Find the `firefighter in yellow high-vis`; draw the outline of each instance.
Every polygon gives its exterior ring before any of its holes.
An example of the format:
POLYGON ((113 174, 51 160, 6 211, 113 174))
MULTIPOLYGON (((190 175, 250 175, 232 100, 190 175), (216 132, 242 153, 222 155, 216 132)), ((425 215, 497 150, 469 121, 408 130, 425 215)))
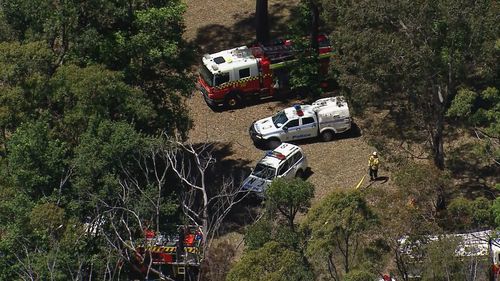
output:
POLYGON ((378 152, 373 152, 371 156, 369 158, 369 169, 370 181, 376 180, 378 176, 377 176, 379 165, 379 159, 377 153, 378 152))

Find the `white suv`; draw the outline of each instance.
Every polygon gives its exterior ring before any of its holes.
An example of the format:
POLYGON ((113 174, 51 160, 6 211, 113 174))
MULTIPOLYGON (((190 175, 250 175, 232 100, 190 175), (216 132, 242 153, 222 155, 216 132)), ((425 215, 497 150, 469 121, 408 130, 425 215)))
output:
POLYGON ((244 180, 242 185, 243 189, 260 193, 264 192, 274 178, 284 178, 303 177, 308 167, 307 160, 301 148, 295 145, 287 143, 283 143, 275 149, 266 153, 264 157, 260 160, 251 174, 244 180))

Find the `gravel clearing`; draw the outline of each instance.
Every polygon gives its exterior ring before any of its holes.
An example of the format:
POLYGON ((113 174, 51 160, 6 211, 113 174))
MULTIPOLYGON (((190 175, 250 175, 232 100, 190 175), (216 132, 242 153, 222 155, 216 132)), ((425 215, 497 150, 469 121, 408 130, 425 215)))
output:
MULTIPOLYGON (((284 108, 298 102, 295 99, 284 102, 270 100, 237 110, 217 112, 212 111, 206 104, 200 92, 196 90, 187 102, 194 127, 189 133, 189 141, 193 143, 218 142, 223 149, 219 163, 223 162, 220 176, 231 174, 237 179, 246 176, 265 153, 254 146, 247 131, 253 121, 269 116, 284 108)), ((204 53, 209 53, 242 45, 253 41, 254 35, 253 20, 256 0, 227 1, 223 0, 185 0, 187 10, 185 15, 186 29, 185 38, 196 46, 200 59, 204 53)), ((358 134, 351 133, 326 143, 315 139, 298 143, 305 151, 311 171, 308 180, 315 185, 315 193, 314 204, 335 190, 353 189, 367 172, 368 157, 373 150, 367 143, 362 133, 358 134)), ((276 0, 269 0, 271 38, 282 36, 286 31, 291 8, 297 5, 299 0, 280 1, 276 0)), ((214 241, 214 246, 225 240, 236 248, 235 260, 240 259, 244 248, 242 228, 226 233, 214 241)), ((381 154, 381 170, 378 176, 389 176, 384 169, 384 156, 381 154)), ((388 183, 374 185, 369 188, 391 188, 390 178, 388 183)), ((238 220, 252 222, 253 215, 248 214, 238 220)), ((304 220, 304 214, 298 214, 297 222, 304 220)), ((367 186, 369 182, 365 179, 363 186, 367 186)))
MULTIPOLYGON (((246 161, 250 163, 252 168, 264 154, 263 150, 255 147, 248 134, 248 128, 253 121, 273 114, 278 111, 297 102, 297 100, 291 100, 287 103, 276 101, 270 101, 240 109, 228 111, 214 112, 205 104, 201 93, 194 93, 193 97, 188 101, 195 127, 190 133, 190 141, 194 143, 211 141, 229 145, 232 153, 227 158, 239 161, 246 161)), ((323 142, 318 139, 313 139, 296 143, 304 149, 312 172, 308 180, 316 186, 315 201, 322 198, 333 190, 353 188, 367 172, 367 158, 374 149, 366 144, 363 137, 350 133, 341 136, 330 142, 323 142)), ((380 176, 385 175, 382 169, 380 176)))
MULTIPOLYGON (((298 102, 292 99, 286 102, 271 100, 236 110, 215 112, 207 106, 200 92, 196 91, 187 102, 190 109, 194 125, 189 135, 190 141, 194 143, 207 142, 218 142, 229 147, 231 152, 223 159, 231 163, 247 163, 248 168, 253 167, 265 153, 254 146, 248 134, 248 128, 253 121, 269 116, 284 108, 298 102)), ((186 17, 186 30, 185 37, 200 47, 200 57, 203 52, 219 50, 232 47, 252 41, 254 36, 253 21, 255 5, 255 0, 230 1, 220 0, 186 0, 187 8, 186 17)), ((332 191, 340 189, 352 189, 367 172, 367 158, 374 149, 368 145, 362 134, 349 133, 338 137, 333 141, 326 143, 316 139, 298 143, 305 151, 312 173, 308 179, 316 186, 315 197, 314 201, 318 201, 332 191)), ((286 22, 290 14, 290 10, 300 1, 296 0, 283 1, 269 0, 270 21, 272 34, 276 35, 286 28, 286 22)), ((382 166, 378 176, 387 176, 383 169, 383 155, 381 155, 382 166)), ((390 186, 390 181, 383 186, 390 186)), ((367 178, 364 185, 368 185, 367 178)), ((374 188, 382 186, 376 184, 374 188)))

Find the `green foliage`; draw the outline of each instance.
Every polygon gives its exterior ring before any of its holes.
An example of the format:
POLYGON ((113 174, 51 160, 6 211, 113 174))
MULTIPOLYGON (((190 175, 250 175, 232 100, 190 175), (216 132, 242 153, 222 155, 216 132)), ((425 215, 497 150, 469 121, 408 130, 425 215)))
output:
POLYGON ((302 246, 304 243, 304 238, 303 233, 299 232, 294 229, 290 228, 288 224, 285 225, 282 220, 273 220, 272 216, 266 215, 258 221, 248 227, 247 227, 244 238, 245 244, 247 250, 255 250, 261 248, 265 244, 271 241, 274 241, 278 243, 283 247, 293 250, 300 251, 302 246))
POLYGON ((464 278, 461 271, 462 267, 460 260, 455 256, 455 252, 460 242, 460 240, 449 238, 445 238, 429 243, 426 248, 426 256, 422 268, 423 269, 422 276, 422 281, 434 281, 457 280, 463 280, 464 278))
MULTIPOLYGON (((158 152, 166 147, 163 139, 151 137, 160 133, 186 137, 191 124, 184 101, 193 90, 193 80, 189 71, 194 54, 182 37, 184 31, 183 16, 186 7, 180 0, 134 1, 55 1, 40 0, 28 1, 6 0, 0 2, 0 186, 0 276, 0 280, 28 279, 51 280, 88 279, 92 276, 105 276, 108 264, 117 264, 121 245, 115 234, 127 232, 122 222, 127 222, 134 236, 140 236, 139 219, 162 221, 162 226, 177 221, 178 204, 174 183, 162 190, 152 179, 151 166, 161 170, 168 165, 158 152), (102 221, 104 212, 112 213, 97 233, 108 235, 109 240, 86 234, 84 223, 102 221), (110 243, 115 243, 116 248, 110 248, 110 243), (140 218, 131 217, 131 211, 140 218)), ((165 177, 160 187, 167 185, 165 177)))
POLYGON ((182 50, 179 45, 182 41, 182 34, 183 28, 182 21, 185 8, 183 4, 172 4, 166 7, 153 8, 136 12, 136 18, 134 24, 139 32, 131 37, 131 49, 135 55, 144 59, 146 64, 157 64, 164 60, 170 60, 172 63, 178 60, 182 50))
POLYGON ((289 228, 279 223, 275 225, 272 240, 277 242, 284 247, 291 250, 297 251, 302 253, 305 239, 303 233, 294 229, 289 228))
POLYGON ((0 6, 0 42, 5 41, 11 40, 14 36, 13 32, 6 20, 5 15, 2 8, 0 6))
POLYGON ((102 66, 96 65, 82 68, 72 65, 59 67, 50 81, 51 94, 49 98, 50 108, 53 115, 52 119, 61 137, 75 143, 82 132, 86 130, 90 119, 101 120, 121 120, 131 122, 139 122, 146 123, 149 118, 157 118, 151 102, 145 97, 143 92, 124 83, 122 73, 107 70, 102 66))
POLYGON ((306 56, 299 58, 296 64, 292 65, 292 69, 290 72, 290 79, 291 89, 296 91, 302 94, 306 94, 309 98, 313 100, 318 98, 322 91, 320 87, 321 75, 319 71, 319 67, 320 63, 318 59, 306 56))
POLYGON ((441 188, 449 184, 449 176, 432 165, 427 163, 422 163, 408 162, 400 166, 394 177, 394 181, 400 190, 410 201, 412 206, 427 213, 426 214, 421 214, 429 218, 435 215, 438 203, 436 198, 445 191, 441 188))
POLYGON ((56 231, 62 228, 65 221, 65 214, 63 209, 51 203, 42 203, 33 207, 31 211, 30 218, 30 225, 35 233, 37 233, 42 236, 50 235, 54 235, 56 231))
MULTIPOLYGON (((133 5, 122 2, 112 2, 99 0, 87 2, 66 2, 57 4, 44 0, 37 0, 36 4, 24 1, 3 1, 1 7, 10 26, 28 46, 34 42, 41 42, 42 46, 38 50, 47 50, 51 54, 50 67, 43 75, 50 75, 61 66, 74 64, 83 68, 95 64, 101 64, 112 70, 124 72, 126 83, 140 89, 154 107, 154 114, 148 115, 149 120, 135 120, 144 131, 153 132, 164 130, 171 134, 177 132, 184 137, 191 124, 183 98, 190 95, 194 85, 192 78, 187 70, 193 63, 194 54, 183 39, 182 34, 184 30, 183 17, 185 6, 181 1, 156 1, 152 3, 145 1, 139 1, 133 5)), ((33 65, 41 64, 42 60, 30 60, 33 65)), ((107 72, 103 79, 110 79, 107 72)), ((90 74, 80 73, 73 76, 90 74)))
POLYGON ((54 190, 58 190, 62 179, 65 173, 68 148, 65 143, 51 138, 48 124, 43 121, 39 121, 32 123, 25 123, 17 129, 11 138, 8 144, 9 150, 9 168, 13 181, 20 189, 33 198, 37 199, 43 197, 50 196, 54 190))
MULTIPOLYGON (((99 122, 91 121, 88 129, 81 137, 81 144, 75 149, 74 165, 76 169, 76 175, 74 181, 80 200, 88 201, 88 207, 95 206, 97 202, 103 200, 104 202, 113 200, 120 191, 118 184, 118 174, 121 172, 122 168, 132 164, 133 158, 145 145, 145 139, 128 124, 123 122, 113 122, 109 121, 99 122)), ((82 201, 80 207, 84 206, 82 201)))
POLYGON ((332 67, 340 73, 339 83, 354 110, 358 111, 371 110, 371 105, 388 111, 397 125, 397 132, 393 137, 411 142, 417 136, 425 137, 430 145, 429 152, 434 158, 435 165, 440 169, 444 168, 443 132, 453 127, 444 127, 446 112, 454 97, 461 88, 468 88, 475 92, 479 92, 489 86, 496 86, 498 79, 498 53, 494 48, 500 32, 498 21, 499 7, 495 1, 488 0, 475 3, 463 0, 455 1, 448 0, 390 1, 377 0, 373 1, 341 2, 337 1, 322 1, 325 10, 324 18, 334 31, 331 37, 334 48, 338 52, 332 62, 332 67))
MULTIPOLYGON (((497 197, 493 203, 492 208, 494 224, 498 229, 500 226, 500 198, 497 197)), ((498 183, 495 186, 495 188, 498 192, 500 189, 500 183, 498 183)))
POLYGON ((249 226, 246 230, 244 238, 245 245, 248 250, 255 250, 261 248, 263 245, 272 240, 272 235, 273 227, 272 222, 265 218, 260 219, 260 220, 249 226))
POLYGON ((38 112, 37 108, 44 102, 45 90, 44 86, 48 79, 48 75, 52 67, 53 55, 43 42, 36 41, 22 44, 15 42, 0 42, 0 127, 2 134, 0 137, 0 142, 4 143, 8 131, 12 132, 23 122, 38 117, 38 112))
POLYGON ((474 127, 477 135, 479 139, 483 140, 480 147, 482 155, 486 155, 500 162, 500 147, 496 142, 500 137, 500 93, 498 89, 493 87, 489 87, 479 93, 469 89, 461 89, 455 97, 447 113, 448 116, 458 118, 463 121, 468 125, 474 127))
POLYGON ((460 89, 457 94, 453 100, 451 105, 447 113, 448 116, 469 117, 471 114, 474 103, 478 95, 473 91, 465 89, 460 89))
POLYGON ((325 64, 325 60, 319 60, 317 56, 312 49, 310 35, 311 28, 312 13, 310 4, 316 1, 300 1, 298 5, 295 9, 296 15, 290 19, 289 29, 292 36, 291 37, 294 43, 294 48, 300 50, 297 54, 297 59, 290 67, 290 86, 292 90, 313 100, 318 98, 322 92, 320 85, 320 83, 326 79, 327 74, 322 65, 325 64))
POLYGON ((480 197, 475 199, 472 203, 472 208, 473 212, 472 214, 473 226, 479 227, 481 228, 485 227, 489 227, 492 225, 493 221, 491 206, 492 206, 492 202, 486 198, 484 197, 480 197))
POLYGON ((18 276, 16 271, 21 269, 22 265, 18 263, 14 252, 19 248, 18 245, 19 238, 26 234, 25 227, 29 220, 28 216, 32 203, 24 193, 20 192, 15 188, 0 185, 0 251, 2 254, 0 257, 0 280, 15 280, 18 276))
POLYGON ((314 195, 314 186, 310 183, 298 178, 290 180, 279 178, 274 180, 266 191, 266 199, 267 209, 272 213, 279 212, 286 218, 291 229, 294 230, 294 221, 295 217, 298 212, 305 212, 310 205, 310 202, 314 195))
POLYGON ((454 230, 472 230, 483 229, 491 227, 493 223, 492 202, 484 197, 479 197, 472 201, 463 197, 459 197, 452 200, 447 208, 450 216, 449 219, 452 224, 454 230))
POLYGON ((125 69, 126 77, 131 79, 133 84, 140 86, 144 91, 155 107, 158 117, 148 121, 156 128, 160 128, 170 134, 177 133, 183 138, 187 137, 187 132, 192 124, 182 97, 189 97, 194 89, 193 78, 188 70, 194 61, 193 48, 189 48, 182 38, 184 28, 182 20, 185 7, 182 1, 167 1, 165 6, 137 11, 133 24, 135 32, 128 34, 126 30, 116 33, 116 43, 124 50, 126 59, 131 62, 125 69))
POLYGON ((346 274, 343 280, 346 281, 371 281, 376 280, 377 276, 374 274, 373 273, 361 270, 354 270, 346 274))
POLYGON ((260 281, 285 281, 313 280, 312 272, 304 264, 300 254, 282 247, 278 242, 269 242, 259 249, 246 252, 238 263, 230 271, 226 279, 228 281, 260 281))
POLYGON ((320 274, 327 274, 327 263, 330 262, 336 265, 339 276, 332 276, 332 278, 338 278, 356 267, 359 262, 359 254, 367 240, 365 236, 371 228, 377 224, 377 219, 359 192, 350 192, 348 193, 332 193, 309 211, 305 225, 306 231, 310 233, 310 239, 307 246, 307 255, 311 259, 313 264, 320 274))

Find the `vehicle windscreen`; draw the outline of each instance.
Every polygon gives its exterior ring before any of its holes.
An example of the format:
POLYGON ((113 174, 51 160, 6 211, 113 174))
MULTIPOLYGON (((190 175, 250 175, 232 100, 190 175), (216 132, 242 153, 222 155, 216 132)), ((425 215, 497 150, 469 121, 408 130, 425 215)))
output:
POLYGON ((252 174, 253 175, 260 178, 268 180, 270 180, 274 179, 276 173, 276 169, 272 167, 264 165, 259 163, 260 164, 257 164, 252 174))
POLYGON ((203 79, 209 86, 213 86, 214 77, 213 75, 203 63, 199 71, 203 79))
POLYGON ((288 120, 284 111, 280 111, 272 117, 272 120, 275 126, 278 127, 279 127, 287 122, 288 120), (277 125, 280 124, 280 126, 277 125))

